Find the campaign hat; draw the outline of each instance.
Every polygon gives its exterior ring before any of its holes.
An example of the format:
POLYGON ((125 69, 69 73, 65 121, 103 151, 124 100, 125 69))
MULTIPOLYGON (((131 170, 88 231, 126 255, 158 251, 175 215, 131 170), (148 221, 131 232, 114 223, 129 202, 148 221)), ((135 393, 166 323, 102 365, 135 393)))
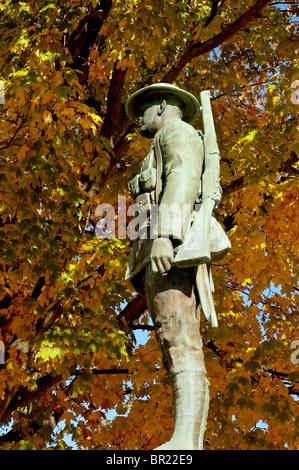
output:
POLYGON ((131 95, 126 102, 125 109, 128 116, 132 121, 137 122, 136 119, 143 114, 144 106, 155 102, 164 100, 177 103, 182 113, 182 120, 188 123, 191 123, 199 113, 200 107, 199 103, 195 96, 188 92, 174 85, 166 83, 156 83, 140 89, 131 95))

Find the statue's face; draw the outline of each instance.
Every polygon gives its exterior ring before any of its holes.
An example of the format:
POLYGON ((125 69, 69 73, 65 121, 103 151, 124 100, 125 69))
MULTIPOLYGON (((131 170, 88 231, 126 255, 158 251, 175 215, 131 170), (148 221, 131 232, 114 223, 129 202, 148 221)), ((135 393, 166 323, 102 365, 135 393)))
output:
POLYGON ((140 127, 141 135, 148 138, 152 138, 160 128, 160 121, 158 113, 159 105, 153 104, 145 107, 142 115, 136 119, 140 127))

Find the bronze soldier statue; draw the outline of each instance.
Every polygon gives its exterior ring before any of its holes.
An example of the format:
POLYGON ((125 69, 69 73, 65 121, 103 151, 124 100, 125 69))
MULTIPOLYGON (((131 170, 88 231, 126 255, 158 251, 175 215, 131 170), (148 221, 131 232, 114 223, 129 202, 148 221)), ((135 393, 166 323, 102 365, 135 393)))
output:
POLYGON ((188 92, 170 84, 158 83, 137 91, 126 102, 126 112, 133 121, 139 124, 142 135, 153 139, 149 153, 141 164, 140 173, 128 184, 137 205, 146 212, 145 224, 139 226, 139 235, 134 241, 131 256, 125 278, 131 281, 136 291, 145 294, 164 364, 172 383, 175 409, 175 424, 172 438, 156 450, 197 450, 203 448, 203 439, 209 404, 209 384, 205 367, 200 332, 200 307, 213 326, 218 326, 211 293, 213 289, 209 263, 212 259, 219 259, 229 250, 230 244, 222 228, 212 216, 213 206, 219 202, 221 194, 219 183, 219 155, 208 97, 206 92, 202 92, 202 105, 208 109, 203 115, 205 131, 202 135, 190 125, 200 111, 200 105, 196 98, 188 92))

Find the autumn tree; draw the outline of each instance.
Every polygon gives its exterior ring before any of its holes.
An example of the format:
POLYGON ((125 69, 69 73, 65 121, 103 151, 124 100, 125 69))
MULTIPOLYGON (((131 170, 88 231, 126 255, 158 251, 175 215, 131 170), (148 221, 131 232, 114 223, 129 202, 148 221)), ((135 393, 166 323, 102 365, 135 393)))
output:
MULTIPOLYGON (((130 240, 125 232, 119 196, 126 198, 127 208, 132 202, 126 186, 149 149, 149 141, 140 137, 137 128, 127 119, 123 105, 132 92, 151 83, 168 81, 199 96, 201 90, 210 89, 221 158, 222 201, 216 215, 231 239, 232 249, 220 265, 212 265, 219 327, 214 330, 203 317, 201 327, 211 392, 211 400, 205 440, 205 449, 296 449, 299 441, 298 395, 299 391, 298 346, 298 184, 298 73, 296 1, 256 0, 109 0, 23 1, 0 1, 0 77, 6 91, 1 108, 0 228, 1 234, 0 339, 5 348, 5 362, 0 367, 0 395, 1 449, 68 449, 65 438, 69 435, 80 449, 152 449, 170 437, 173 424, 172 396, 143 297, 135 294, 123 278, 130 251, 130 240), (96 231, 101 217, 96 208, 101 204, 110 204, 115 210, 116 237, 98 237, 96 231), (146 344, 135 342, 138 328, 149 332, 146 344)), ((193 126, 203 129, 200 115, 193 126)))

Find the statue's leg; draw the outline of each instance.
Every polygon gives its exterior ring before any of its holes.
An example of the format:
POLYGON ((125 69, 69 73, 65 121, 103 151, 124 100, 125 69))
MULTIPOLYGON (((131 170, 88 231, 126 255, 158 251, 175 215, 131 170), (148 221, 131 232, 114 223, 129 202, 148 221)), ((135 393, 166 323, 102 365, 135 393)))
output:
POLYGON ((208 403, 208 393, 206 371, 202 349, 202 342, 199 330, 199 322, 197 316, 198 301, 194 289, 194 269, 173 268, 165 275, 153 275, 149 266, 146 271, 145 288, 149 309, 155 328, 158 343, 162 352, 163 362, 171 379, 173 391, 175 410, 175 425, 172 439, 157 449, 162 450, 197 450, 202 448, 203 432, 205 425, 208 403))

